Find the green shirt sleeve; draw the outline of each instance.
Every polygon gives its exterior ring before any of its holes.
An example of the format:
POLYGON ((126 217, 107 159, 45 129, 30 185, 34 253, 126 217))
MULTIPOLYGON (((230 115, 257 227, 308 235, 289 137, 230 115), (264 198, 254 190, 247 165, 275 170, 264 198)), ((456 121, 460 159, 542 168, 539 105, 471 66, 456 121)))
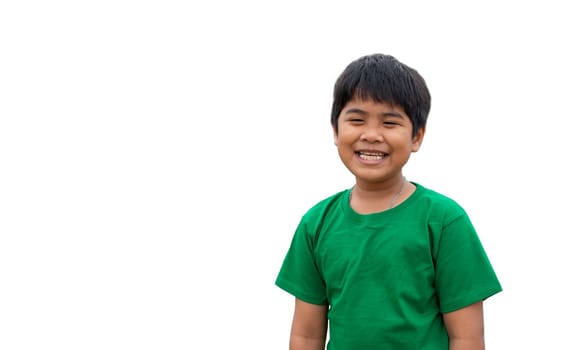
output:
POLYGON ((502 290, 501 286, 475 230, 466 213, 462 212, 445 222, 442 229, 436 260, 436 284, 441 312, 445 313, 457 310, 485 299, 502 290))
POLYGON ((321 276, 314 254, 314 233, 309 231, 306 223, 302 220, 297 228, 288 251, 276 280, 276 285, 287 292, 304 301, 309 303, 322 305, 327 303, 325 283, 321 276))

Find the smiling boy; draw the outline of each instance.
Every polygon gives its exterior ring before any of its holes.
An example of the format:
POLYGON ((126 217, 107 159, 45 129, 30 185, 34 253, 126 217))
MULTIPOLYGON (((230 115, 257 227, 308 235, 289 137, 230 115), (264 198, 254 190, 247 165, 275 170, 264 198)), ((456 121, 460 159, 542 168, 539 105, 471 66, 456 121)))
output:
POLYGON ((464 209, 452 199, 405 178, 403 168, 412 153, 418 151, 423 140, 431 99, 426 83, 417 71, 388 55, 376 54, 362 57, 347 66, 335 83, 331 122, 339 157, 355 178, 355 185, 321 201, 305 213, 297 228, 276 281, 279 287, 295 296, 295 307, 290 339, 290 350, 324 349, 337 350, 383 349, 388 350, 484 350, 483 300, 503 290, 471 222, 464 209))

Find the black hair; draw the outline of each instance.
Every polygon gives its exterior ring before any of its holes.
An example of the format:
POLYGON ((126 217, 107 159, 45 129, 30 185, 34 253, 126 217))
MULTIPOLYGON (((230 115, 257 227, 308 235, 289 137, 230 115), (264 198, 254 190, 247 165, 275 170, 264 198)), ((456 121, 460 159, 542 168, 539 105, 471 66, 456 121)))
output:
POLYGON ((381 54, 374 54, 361 57, 348 65, 338 78, 334 87, 333 102, 331 114, 331 124, 336 132, 338 128, 338 118, 345 105, 354 98, 371 99, 376 102, 386 103, 401 107, 411 120, 413 137, 417 134, 419 129, 425 128, 431 105, 431 97, 425 81, 417 71, 399 61, 393 56, 381 54))

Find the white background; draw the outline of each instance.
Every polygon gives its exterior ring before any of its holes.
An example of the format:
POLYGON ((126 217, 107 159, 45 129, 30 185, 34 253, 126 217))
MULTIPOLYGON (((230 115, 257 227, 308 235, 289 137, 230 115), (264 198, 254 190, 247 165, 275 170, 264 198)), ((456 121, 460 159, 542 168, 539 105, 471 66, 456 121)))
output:
POLYGON ((563 153, 566 115, 565 20, 558 1, 471 2, 383 1, 302 2, 298 1, 113 1, 3 1, 0 13, 0 349, 286 349, 294 299, 273 284, 299 218, 314 202, 352 185, 352 178, 336 156, 329 120, 332 84, 345 65, 362 55, 378 52, 391 54, 418 70, 426 78, 434 100, 423 148, 408 162, 406 177, 457 199, 470 213, 505 290, 484 303, 488 349, 566 349, 565 221, 563 153))

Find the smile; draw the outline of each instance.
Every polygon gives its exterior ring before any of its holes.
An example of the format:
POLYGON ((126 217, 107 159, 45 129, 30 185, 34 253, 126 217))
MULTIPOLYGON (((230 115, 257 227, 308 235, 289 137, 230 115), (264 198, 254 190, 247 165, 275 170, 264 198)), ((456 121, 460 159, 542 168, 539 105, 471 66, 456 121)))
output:
POLYGON ((356 152, 360 159, 369 161, 373 161, 382 160, 386 155, 385 153, 379 152, 371 152, 359 151, 361 152, 356 152))

